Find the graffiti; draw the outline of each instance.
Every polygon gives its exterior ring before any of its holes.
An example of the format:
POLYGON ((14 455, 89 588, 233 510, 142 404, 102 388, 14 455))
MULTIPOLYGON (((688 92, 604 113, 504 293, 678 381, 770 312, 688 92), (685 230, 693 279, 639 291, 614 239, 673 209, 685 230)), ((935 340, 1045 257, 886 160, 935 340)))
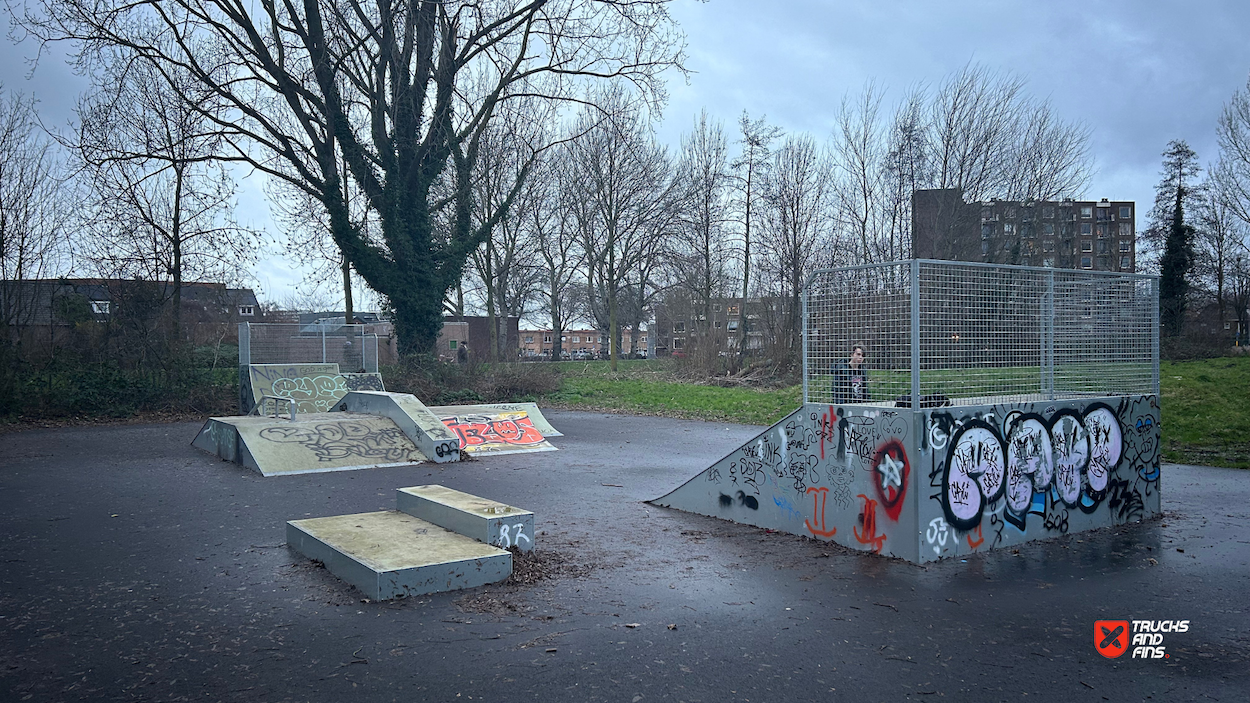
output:
POLYGON ((532 544, 531 538, 524 534, 524 523, 516 523, 511 526, 505 523, 500 523, 500 535, 499 540, 503 549, 507 549, 513 546, 514 542, 517 547, 520 547, 522 539, 528 544, 532 544))
POLYGON ((825 510, 828 488, 824 487, 808 488, 806 493, 813 496, 813 517, 817 523, 814 527, 810 521, 805 519, 805 525, 811 534, 823 537, 833 537, 836 533, 836 527, 827 528, 825 517, 825 510))
POLYGON ((297 411, 301 413, 329 412, 348 390, 336 364, 275 365, 264 364, 248 366, 249 383, 253 397, 250 401, 254 404, 262 396, 267 395, 288 398, 295 402, 297 411))
POLYGON ((408 439, 397 427, 375 428, 365 423, 347 421, 332 423, 321 423, 311 427, 300 425, 282 425, 261 430, 259 437, 272 442, 300 444, 314 453, 320 463, 344 459, 351 456, 395 462, 420 461, 424 459, 408 439))
POLYGON ((500 448, 500 445, 509 446, 530 446, 537 445, 545 441, 544 435, 534 427, 526 412, 505 413, 503 417, 479 415, 470 415, 462 417, 445 417, 441 419, 445 426, 458 436, 461 450, 500 448))
POLYGON ((1121 523, 1134 520, 1140 520, 1145 510, 1144 501, 1138 491, 1129 489, 1129 484, 1127 480, 1112 480, 1111 485, 1111 495, 1108 505, 1117 522, 1121 523))
MULTIPOLYGON (((752 510, 758 510, 759 506, 758 499, 753 496, 748 495, 743 491, 739 490, 737 493, 737 501, 739 505, 744 506, 752 510)), ((719 496, 719 502, 721 506, 728 507, 733 507, 735 498, 722 493, 719 496)))
POLYGON ((817 442, 817 433, 810 426, 804 425, 798 425, 796 420, 792 420, 784 427, 784 432, 787 439, 786 444, 786 451, 793 451, 797 450, 806 452, 812 448, 817 442))
POLYGON ((952 439, 943 477, 941 499, 947 522, 958 530, 970 530, 978 524, 984 507, 1001 496, 1005 489, 1004 473, 1006 464, 1002 442, 993 426, 983 420, 973 420, 964 424, 952 439))
POLYGON ((982 526, 978 524, 974 531, 970 532, 965 535, 968 544, 971 549, 975 550, 981 546, 985 541, 982 535, 982 526), (973 532, 976 534, 976 540, 973 539, 973 532))
POLYGON ((773 496, 775 506, 780 510, 786 513, 786 517, 791 520, 797 520, 802 518, 802 513, 786 498, 779 496, 773 496))
POLYGON ((897 521, 903 505, 910 478, 910 467, 903 443, 897 439, 891 439, 878 448, 873 458, 870 470, 877 479, 874 483, 879 497, 888 517, 893 521, 897 521))
POLYGON ((926 539, 928 544, 932 547, 935 554, 940 554, 941 548, 945 548, 950 531, 948 523, 942 517, 936 517, 931 520, 926 531, 926 539))
POLYGON ((375 391, 384 392, 385 388, 380 374, 376 373, 345 373, 341 374, 347 391, 375 391))
POLYGON ((1051 501, 1046 510, 1043 523, 1043 529, 1050 531, 1057 531, 1063 534, 1067 534, 1069 527, 1068 519, 1069 515, 1067 509, 1054 501, 1051 501))
MULTIPOLYGON (((1046 495, 1052 496, 1067 508, 1077 508, 1086 513, 1093 513, 1107 496, 1109 483, 1125 457, 1126 443, 1116 411, 1102 403, 1092 403, 1081 412, 1070 408, 1061 409, 1047 408, 1050 418, 1014 407, 961 421, 951 441, 945 464, 930 474, 931 484, 941 492, 935 496, 943 506, 947 520, 958 530, 967 531, 980 525, 982 510, 1001 497, 1005 497, 1004 519, 1023 531, 1028 513, 1043 514, 1046 495), (1001 440, 992 421, 995 416, 1002 416, 1007 438, 1001 440), (941 482, 932 481, 939 474, 941 482)), ((1049 517, 1048 522, 1066 528, 1066 513, 1049 517)), ((931 419, 930 438, 937 423, 936 415, 931 419)), ((1152 429, 1153 420, 1142 424, 1152 429)))
POLYGON ((876 501, 863 494, 857 495, 864 501, 858 522, 862 525, 862 530, 858 527, 853 527, 853 532, 859 544, 871 545, 873 551, 879 554, 887 535, 878 535, 876 525, 876 501))
POLYGON ((821 460, 825 460, 825 443, 834 444, 834 429, 838 424, 838 418, 834 410, 833 406, 828 406, 828 410, 820 415, 818 429, 818 433, 820 445, 820 456, 821 460))
POLYGON ((848 416, 843 418, 839 426, 845 438, 844 442, 847 453, 856 457, 865 462, 870 460, 873 452, 872 445, 876 437, 875 424, 875 418, 864 416, 848 416))
POLYGON ((826 470, 829 475, 829 481, 832 486, 832 496, 835 503, 843 510, 848 508, 852 500, 849 487, 854 481, 854 470, 845 463, 829 465, 826 470))

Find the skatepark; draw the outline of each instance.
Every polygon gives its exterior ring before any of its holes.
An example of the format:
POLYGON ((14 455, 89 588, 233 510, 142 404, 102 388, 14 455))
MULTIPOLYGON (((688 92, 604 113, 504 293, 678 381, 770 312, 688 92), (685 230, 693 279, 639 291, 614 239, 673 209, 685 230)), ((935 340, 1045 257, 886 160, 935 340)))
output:
POLYGON ((970 313, 1003 306, 997 273, 961 268, 967 279, 936 296, 919 262, 906 271, 859 268, 816 283, 806 307, 804 405, 771 427, 556 410, 528 404, 428 407, 412 395, 388 392, 376 370, 344 375, 333 362, 241 366, 241 415, 190 423, 25 431, 9 434, 0 483, 11 507, 0 520, 4 558, 0 682, 20 700, 631 700, 851 700, 1089 698, 1112 700, 1236 698, 1250 686, 1250 621, 1242 602, 1250 580, 1249 488, 1238 470, 1159 464, 1157 348, 1149 345, 1158 294, 1146 280, 1035 280, 1032 293, 1014 270, 1016 317, 994 313, 1016 333, 1006 342, 983 342, 970 366, 943 339, 1005 336, 972 313, 965 326, 927 332, 915 321, 941 317, 925 307, 943 299, 970 313), (875 397, 848 401, 826 371, 852 340, 865 339, 878 356, 875 397), (1149 657, 1104 650, 1127 626, 1151 621, 1149 657), (1098 335, 1117 337, 1122 354, 1112 359, 1098 335), (1022 320, 1046 321, 1030 337, 1022 320))

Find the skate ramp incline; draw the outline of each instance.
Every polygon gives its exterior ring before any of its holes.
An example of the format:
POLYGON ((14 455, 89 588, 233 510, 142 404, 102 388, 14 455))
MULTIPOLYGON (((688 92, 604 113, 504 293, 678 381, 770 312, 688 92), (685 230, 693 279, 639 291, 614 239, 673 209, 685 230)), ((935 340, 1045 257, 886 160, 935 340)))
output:
POLYGON ((1151 518, 1161 514, 1158 396, 1130 396, 1034 401, 1009 398, 981 405, 919 409, 879 406, 806 404, 679 487, 650 503, 838 543, 848 547, 920 563, 1151 518))
POLYGON ((389 418, 362 413, 330 412, 297 415, 295 420, 283 418, 244 416, 210 418, 192 443, 195 447, 268 476, 362 469, 413 464, 426 461, 427 457, 407 435, 389 418))
POLYGON ((556 447, 545 439, 551 436, 563 436, 546 419, 535 403, 512 403, 508 404, 441 406, 429 408, 443 424, 459 438, 461 449, 474 456, 549 451, 556 451, 556 447))
POLYGON ((456 433, 447 428, 438 416, 413 395, 407 394, 367 391, 351 391, 344 396, 338 406, 341 411, 363 413, 389 418, 429 459, 438 463, 460 460, 460 440, 456 433))

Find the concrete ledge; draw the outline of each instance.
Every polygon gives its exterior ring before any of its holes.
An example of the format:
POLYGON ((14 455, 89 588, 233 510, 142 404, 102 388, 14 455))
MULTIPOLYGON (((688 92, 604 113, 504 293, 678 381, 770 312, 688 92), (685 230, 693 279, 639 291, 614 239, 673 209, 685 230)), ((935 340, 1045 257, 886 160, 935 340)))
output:
POLYGON ((512 572, 511 554, 403 513, 386 511, 380 512, 287 521, 287 545, 306 557, 323 563, 330 572, 356 587, 370 599, 382 600, 476 587, 506 579, 512 572))
POLYGON ((516 547, 524 553, 533 549, 535 537, 534 516, 532 512, 437 485, 425 485, 398 489, 396 500, 398 510, 490 545, 502 548, 516 547))
POLYGON ((336 407, 341 411, 362 413, 389 418, 407 436, 426 457, 437 463, 456 461, 460 460, 460 441, 456 434, 449 430, 439 418, 413 395, 373 391, 353 391, 346 394, 336 407))

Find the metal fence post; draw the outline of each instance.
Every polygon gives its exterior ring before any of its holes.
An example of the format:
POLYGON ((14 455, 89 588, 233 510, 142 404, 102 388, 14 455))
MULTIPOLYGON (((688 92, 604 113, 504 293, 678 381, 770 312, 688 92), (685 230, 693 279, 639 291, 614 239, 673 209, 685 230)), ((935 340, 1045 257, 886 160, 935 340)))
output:
POLYGON ((320 327, 321 334, 322 350, 322 356, 321 363, 326 363, 326 337, 325 326, 323 322, 320 327))
POLYGON ((238 362, 240 366, 246 366, 250 364, 251 360, 250 337, 250 323, 246 322, 242 322, 238 324, 238 362))
POLYGON ((910 261, 911 279, 911 291, 910 295, 911 315, 910 329, 911 377, 911 406, 914 410, 918 410, 920 406, 920 276, 920 262, 917 258, 910 261))
POLYGON ((1043 337, 1043 378, 1044 390, 1050 401, 1055 399, 1054 371, 1055 361, 1054 319, 1055 311, 1055 283, 1053 270, 1046 273, 1047 290, 1044 298, 1045 302, 1042 313, 1043 337))
POLYGON ((1155 277, 1150 280, 1151 292, 1151 298, 1150 302, 1151 310, 1150 316, 1152 328, 1151 332, 1152 382, 1153 392, 1157 397, 1160 393, 1160 319, 1159 296, 1159 278, 1155 277))
POLYGON ((814 279, 814 274, 807 277, 807 284, 801 302, 802 340, 802 399, 805 404, 809 402, 809 341, 808 328, 809 324, 808 309, 808 301, 814 279))

